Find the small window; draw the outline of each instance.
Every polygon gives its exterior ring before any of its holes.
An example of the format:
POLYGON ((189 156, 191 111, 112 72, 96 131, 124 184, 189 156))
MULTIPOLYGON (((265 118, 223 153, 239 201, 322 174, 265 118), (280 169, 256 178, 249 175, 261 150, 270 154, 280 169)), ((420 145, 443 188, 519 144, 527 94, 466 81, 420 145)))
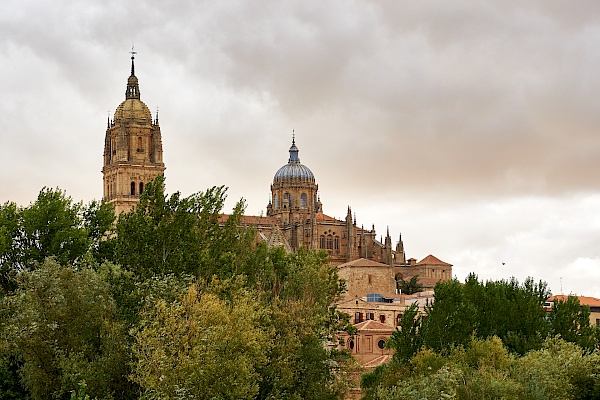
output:
POLYGON ((403 316, 402 314, 398 314, 396 318, 396 325, 401 325, 402 318, 403 316))
POLYGON ((302 192, 300 201, 301 203, 301 208, 306 208, 307 206, 307 197, 305 193, 303 193, 302 192))
POLYGON ((350 339, 348 342, 348 346, 350 350, 353 350, 354 348, 354 340, 350 339))
POLYGON ((130 193, 131 195, 135 195, 135 192, 136 186, 135 182, 131 182, 130 187, 130 193))
POLYGON ((144 187, 144 183, 142 182, 140 182, 139 185, 139 193, 142 194, 143 192, 144 187))
POLYGON ((380 349, 384 349, 385 347, 385 341, 384 339, 380 339, 378 342, 378 348, 380 349))
POLYGON ((363 314, 359 312, 356 312, 355 315, 355 324, 359 323, 363 321, 363 314))
POLYGON ((381 323, 385 323, 385 315, 381 314, 379 317, 381 323))
POLYGON ((279 207, 278 195, 276 194, 275 193, 274 200, 274 205, 275 209, 278 209, 279 207))
POLYGON ((339 237, 336 236, 334 239, 334 250, 339 250, 339 237))
POLYGON ((325 238, 324 236, 320 236, 320 249, 324 249, 325 247, 325 238))
POLYGON ((329 235, 326 239, 326 248, 329 250, 333 249, 333 238, 330 236, 329 235))

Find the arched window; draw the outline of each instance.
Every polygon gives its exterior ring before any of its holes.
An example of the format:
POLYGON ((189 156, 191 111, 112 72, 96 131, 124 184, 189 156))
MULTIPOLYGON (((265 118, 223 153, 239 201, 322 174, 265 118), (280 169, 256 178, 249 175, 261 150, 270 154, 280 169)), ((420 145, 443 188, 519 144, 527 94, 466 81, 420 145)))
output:
POLYGON ((278 196, 279 195, 275 194, 274 199, 274 208, 277 209, 279 208, 279 201, 278 196))
POLYGON ((334 250, 339 250, 339 237, 336 236, 334 239, 334 250))
POLYGON ((325 248, 325 238, 324 236, 320 236, 320 248, 323 249, 325 248))
POLYGON ((289 193, 285 193, 285 198, 288 202, 288 207, 292 208, 292 202, 291 195, 289 193))
POLYGON ((307 195, 304 193, 302 193, 301 196, 301 208, 306 208, 307 206, 307 195))
POLYGON ((138 152, 142 152, 142 138, 140 137, 138 137, 138 143, 137 150, 138 152))
POLYGON ((141 182, 139 184, 139 194, 142 194, 144 188, 144 184, 145 183, 141 182))
POLYGON ((333 249, 333 243, 332 236, 327 236, 326 241, 326 248, 329 250, 333 249))
POLYGON ((130 187, 130 193, 131 195, 135 195, 135 191, 136 187, 135 182, 131 182, 130 187))

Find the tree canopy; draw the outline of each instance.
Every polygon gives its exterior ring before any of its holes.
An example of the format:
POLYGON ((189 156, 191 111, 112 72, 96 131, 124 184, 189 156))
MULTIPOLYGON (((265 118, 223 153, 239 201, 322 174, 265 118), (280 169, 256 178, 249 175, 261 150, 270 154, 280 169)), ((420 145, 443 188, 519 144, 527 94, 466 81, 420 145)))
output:
POLYGON ((236 398, 343 399, 346 383, 340 371, 344 369, 348 358, 325 344, 334 342, 338 330, 349 329, 348 318, 333 305, 345 288, 325 254, 305 250, 288 255, 282 248, 270 249, 258 240, 256 232, 240 225, 245 203, 240 200, 226 220, 221 217, 227 189, 218 186, 183 198, 179 193, 166 195, 162 176, 145 186, 139 206, 115 219, 112 207, 104 203, 76 204, 62 190, 43 189, 35 202, 24 208, 9 202, 0 207, 0 278, 3 292, 0 331, 0 389, 16 398, 38 399, 76 397, 137 399, 142 398, 236 398))

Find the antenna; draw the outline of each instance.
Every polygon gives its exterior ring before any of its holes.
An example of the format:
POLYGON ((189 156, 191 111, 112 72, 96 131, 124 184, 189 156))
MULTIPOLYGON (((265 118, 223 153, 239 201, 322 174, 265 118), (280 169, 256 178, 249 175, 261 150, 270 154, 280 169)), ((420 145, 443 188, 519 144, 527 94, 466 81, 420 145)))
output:
POLYGON ((562 277, 560 277, 560 293, 563 294, 564 294, 563 291, 562 281, 562 277))

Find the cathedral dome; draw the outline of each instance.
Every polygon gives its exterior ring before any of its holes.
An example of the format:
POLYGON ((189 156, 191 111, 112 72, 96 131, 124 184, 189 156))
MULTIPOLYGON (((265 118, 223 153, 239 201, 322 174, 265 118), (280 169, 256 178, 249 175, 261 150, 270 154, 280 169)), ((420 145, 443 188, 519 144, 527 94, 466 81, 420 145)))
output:
POLYGON ((120 122, 126 120, 142 120, 151 124, 152 118, 150 111, 144 102, 138 99, 134 99, 130 98, 122 102, 117 108, 114 115, 114 122, 120 122))
POLYGON ((274 183, 289 180, 296 180, 307 181, 312 183, 316 182, 314 176, 311 170, 306 166, 300 163, 298 155, 299 151, 295 144, 295 140, 293 139, 292 145, 289 150, 290 156, 288 163, 280 168, 276 173, 274 177, 274 183))

